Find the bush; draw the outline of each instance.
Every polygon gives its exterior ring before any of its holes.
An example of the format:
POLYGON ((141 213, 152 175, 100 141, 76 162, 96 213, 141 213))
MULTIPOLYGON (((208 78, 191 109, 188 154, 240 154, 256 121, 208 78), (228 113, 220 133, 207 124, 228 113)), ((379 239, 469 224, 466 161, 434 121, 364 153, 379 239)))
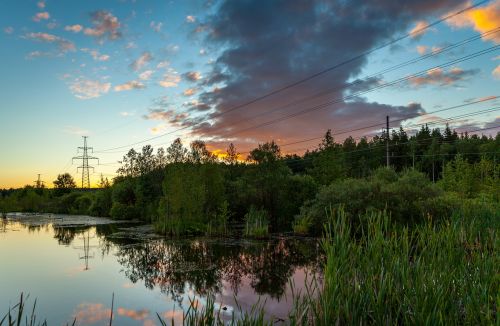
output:
POLYGON ((110 216, 115 219, 125 219, 127 220, 136 219, 139 217, 139 213, 135 207, 131 205, 122 204, 122 203, 115 202, 112 206, 110 212, 110 216))
POLYGON ((322 227, 325 222, 325 207, 335 208, 342 206, 347 216, 355 223, 359 223, 358 217, 374 211, 382 211, 386 209, 392 220, 402 225, 408 225, 420 223, 429 218, 437 220, 450 216, 449 212, 455 208, 458 201, 453 197, 443 198, 444 193, 421 173, 413 171, 406 171, 399 174, 391 170, 383 168, 376 171, 370 179, 348 179, 336 182, 328 186, 321 188, 314 199, 305 203, 295 221, 295 227, 303 231, 307 228, 312 234, 321 234, 322 227))
POLYGON ((93 201, 91 206, 89 210, 89 214, 93 216, 107 217, 110 216, 110 212, 112 205, 112 190, 107 188, 108 189, 102 189, 97 191, 94 195, 93 201))

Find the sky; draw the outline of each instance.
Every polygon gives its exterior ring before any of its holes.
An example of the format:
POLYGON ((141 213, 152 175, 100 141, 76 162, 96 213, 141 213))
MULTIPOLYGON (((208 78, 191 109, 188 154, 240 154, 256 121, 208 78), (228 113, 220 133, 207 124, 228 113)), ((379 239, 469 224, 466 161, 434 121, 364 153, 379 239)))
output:
MULTIPOLYGON (((0 84, 0 188, 17 187, 33 183, 39 173, 49 187, 59 173, 69 172, 78 180, 76 155, 85 135, 99 162, 95 161, 92 183, 96 183, 101 174, 111 178, 119 166, 118 162, 128 150, 150 144, 155 148, 166 147, 179 136, 186 146, 195 139, 204 140, 214 153, 223 153, 231 141, 241 154, 271 139, 282 145, 322 136, 328 128, 339 134, 335 140, 341 141, 349 135, 358 136, 380 134, 382 126, 355 131, 347 131, 384 122, 387 115, 396 122, 390 126, 414 129, 416 124, 449 118, 451 127, 461 131, 492 128, 481 132, 491 135, 498 133, 500 96, 500 44, 500 0, 492 0, 429 27, 432 23, 479 2, 452 0, 433 1, 291 0, 257 1, 202 0, 196 1, 134 0, 58 0, 36 1, 3 0, 0 4, 0 45, 2 50, 0 84), (270 93, 320 72, 324 73, 274 94, 270 93), (469 105, 436 113, 432 112, 463 104, 469 105), (456 118, 467 113, 474 114, 464 118, 456 118)), ((319 140, 281 147, 284 153, 300 153, 317 145, 319 140)))

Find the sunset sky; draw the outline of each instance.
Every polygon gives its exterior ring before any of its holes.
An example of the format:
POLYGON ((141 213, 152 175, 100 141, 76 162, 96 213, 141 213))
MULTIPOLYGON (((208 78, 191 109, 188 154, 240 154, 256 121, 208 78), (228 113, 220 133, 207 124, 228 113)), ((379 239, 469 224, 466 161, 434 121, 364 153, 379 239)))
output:
MULTIPOLYGON (((500 32, 491 31, 500 27, 500 0, 492 0, 463 13, 282 92, 245 106, 240 105, 386 44, 390 41, 478 2, 450 0, 313 1, 308 0, 244 1, 90 0, 84 1, 50 0, 45 1, 3 0, 0 4, 1 87, 0 114, 0 189, 32 184, 39 172, 50 186, 58 173, 69 172, 77 178, 76 165, 70 162, 85 134, 102 165, 95 164, 94 184, 100 173, 111 178, 118 166, 116 162, 132 147, 139 149, 144 145, 167 146, 178 136, 187 144, 194 139, 205 140, 212 150, 224 150, 232 141, 241 153, 271 139, 283 144, 321 136, 326 130, 345 131, 384 122, 387 114, 393 119, 404 119, 403 126, 449 118, 488 109, 492 111, 449 122, 452 128, 463 131, 500 126, 500 95, 500 47, 500 32), (378 73, 430 53, 435 53, 420 61, 383 74, 378 73), (485 101, 457 109, 419 116, 433 111, 480 100, 485 101), (281 118, 328 102, 333 104, 286 119, 281 118), (488 53, 454 64, 450 62, 487 49, 488 53), (422 74, 376 90, 372 88, 421 72, 422 74), (471 40, 448 50, 452 44, 471 40)), ((302 152, 305 147, 314 148, 319 140, 283 147, 284 152, 302 152)), ((355 136, 380 132, 382 126, 351 133, 355 136)), ((485 133, 496 134, 500 129, 488 129, 485 133)), ((348 133, 335 137, 341 141, 348 133)))

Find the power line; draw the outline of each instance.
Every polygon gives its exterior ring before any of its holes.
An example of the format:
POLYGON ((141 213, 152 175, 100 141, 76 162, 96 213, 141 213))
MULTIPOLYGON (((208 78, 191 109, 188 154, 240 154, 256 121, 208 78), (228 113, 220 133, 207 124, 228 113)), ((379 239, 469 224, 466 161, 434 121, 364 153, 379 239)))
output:
MULTIPOLYGON (((459 108, 465 107, 479 103, 485 102, 497 99, 499 96, 493 96, 488 98, 475 101, 463 104, 453 106, 437 110, 420 115, 417 117, 419 118, 423 116, 430 115, 459 108)), ((332 133, 332 136, 336 136, 357 131, 378 127, 384 125, 384 123, 379 123, 371 125, 362 127, 354 129, 344 130, 338 132, 332 133)), ((317 140, 323 138, 323 136, 318 136, 320 137, 315 137, 283 144, 280 144, 280 147, 283 147, 296 144, 307 142, 314 140, 317 140)), ((409 119, 407 118, 401 118, 399 119, 395 119, 388 121, 392 124, 396 122, 400 122, 409 119)), ((409 125, 404 127, 409 127, 422 125, 427 124, 432 124, 429 122, 426 123, 409 125)))
MULTIPOLYGON (((358 79, 352 82, 337 86, 324 91, 322 91, 308 97, 295 101, 286 104, 270 110, 267 110, 259 114, 253 116, 248 119, 241 119, 231 124, 232 127, 256 118, 273 113, 281 111, 286 108, 309 101, 313 99, 319 98, 332 92, 348 88, 357 85, 361 85, 365 82, 369 82, 371 79, 396 70, 441 54, 474 41, 478 40, 486 36, 500 32, 500 27, 498 27, 481 34, 474 36, 453 44, 448 45, 443 48, 436 51, 433 51, 425 55, 417 57, 407 61, 385 69, 365 77, 362 79, 358 79)), ((225 137, 224 133, 221 137, 225 137)))
POLYGON ((311 112, 327 108, 331 105, 343 102, 348 99, 352 99, 364 94, 391 86, 425 75, 430 70, 445 68, 460 62, 467 61, 488 53, 493 52, 499 49, 500 45, 496 45, 491 47, 448 62, 434 67, 432 68, 423 70, 415 74, 388 82, 360 92, 330 101, 319 105, 304 109, 294 113, 272 120, 246 128, 238 130, 225 136, 231 136, 246 131, 266 126, 280 122, 311 112))
MULTIPOLYGON (((363 91, 339 98, 337 98, 322 104, 308 108, 302 110, 273 120, 244 129, 239 130, 228 135, 231 135, 258 128, 279 122, 316 110, 324 109, 333 104, 342 102, 349 99, 358 97, 363 94, 398 84, 426 74, 430 70, 451 66, 457 63, 473 59, 480 56, 497 50, 500 46, 499 44, 470 54, 433 67, 429 69, 426 69, 412 75, 400 78, 387 83, 376 86, 363 91)), ((448 109, 463 107, 468 105, 498 98, 497 96, 449 108, 448 109)), ((344 133, 366 129, 383 125, 380 123, 373 125, 343 132, 344 133)), ((109 150, 119 149, 127 146, 121 146, 110 149, 109 150)), ((402 121, 409 118, 402 118, 394 121, 402 121)), ((446 109, 434 111, 435 112, 445 111, 446 109)), ((102 153, 108 150, 106 150, 99 152, 102 153)), ((131 144, 132 146, 136 144, 131 144)))
MULTIPOLYGON (((362 53, 352 58, 336 64, 302 79, 265 94, 245 103, 235 106, 223 112, 213 115, 211 119, 217 118, 221 116, 242 108, 277 94, 313 79, 362 58, 377 51, 392 45, 398 42, 414 35, 417 35, 430 28, 465 12, 480 6, 488 2, 490 0, 485 0, 469 6, 452 14, 448 15, 425 26, 392 40, 389 42, 362 53)), ((199 125, 201 121, 177 129, 177 130, 159 135, 145 140, 122 146, 106 149, 98 152, 104 152, 123 148, 133 146, 180 131, 199 125)))
MULTIPOLYGON (((382 150, 387 145, 384 143, 372 145, 366 148, 358 149, 350 151, 342 152, 342 154, 360 154, 361 152, 365 152, 375 150, 382 150)), ((405 145, 413 143, 421 145, 435 140, 438 138, 432 137, 431 138, 419 140, 409 140, 405 142, 394 143, 389 145, 389 147, 393 147, 398 146, 405 145)), ((500 128, 500 124, 495 126, 475 129, 473 130, 464 131, 461 133, 472 133, 500 128)), ((309 157, 305 157, 300 159, 300 161, 294 162, 290 162, 287 164, 298 164, 303 162, 307 162, 314 159, 314 155, 309 157)), ((441 140, 440 143, 452 143, 455 141, 449 141, 441 140)), ((394 155, 390 157, 395 157, 394 155)))

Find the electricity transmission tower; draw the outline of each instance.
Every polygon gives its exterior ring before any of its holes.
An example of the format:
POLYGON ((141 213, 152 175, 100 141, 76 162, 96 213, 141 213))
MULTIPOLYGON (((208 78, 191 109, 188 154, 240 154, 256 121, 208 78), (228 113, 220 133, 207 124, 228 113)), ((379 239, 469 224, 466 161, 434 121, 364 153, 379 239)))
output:
POLYGON ((83 250, 83 255, 79 255, 79 259, 84 260, 85 262, 84 270, 89 270, 89 259, 93 259, 94 257, 94 253, 90 254, 90 249, 99 247, 94 245, 90 246, 90 239, 96 238, 95 237, 95 235, 91 236, 90 235, 90 230, 91 229, 87 230, 87 234, 85 237, 85 233, 83 234, 81 238, 83 241, 83 246, 73 246, 74 249, 78 249, 83 250))
POLYGON ((72 157, 72 160, 82 160, 82 165, 77 167, 77 173, 79 169, 81 169, 82 175, 81 188, 90 188, 90 175, 89 171, 91 168, 94 172, 94 167, 89 165, 89 160, 100 160, 96 157, 90 156, 88 155, 89 149, 92 154, 93 152, 93 148, 87 146, 87 140, 88 136, 83 136, 84 142, 84 147, 78 147, 77 152, 83 151, 81 156, 72 157))
POLYGON ((38 174, 38 179, 34 181, 35 185, 35 187, 39 189, 39 188, 43 188, 45 182, 41 180, 41 174, 38 174))

